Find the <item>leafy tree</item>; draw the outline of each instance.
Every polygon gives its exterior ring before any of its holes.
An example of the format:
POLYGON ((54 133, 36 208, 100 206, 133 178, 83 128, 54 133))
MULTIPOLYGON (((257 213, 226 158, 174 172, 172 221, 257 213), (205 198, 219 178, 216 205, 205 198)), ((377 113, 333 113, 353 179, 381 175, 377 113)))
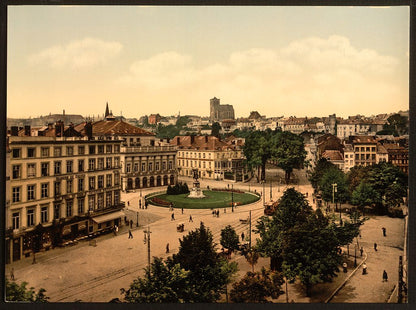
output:
POLYGON ((275 272, 262 268, 261 272, 249 272, 239 281, 233 284, 233 287, 230 293, 230 298, 232 302, 239 303, 265 303, 270 302, 266 299, 270 297, 275 299, 278 298, 281 293, 281 286, 283 283, 283 278, 281 273, 275 272))
POLYGON ((190 299, 191 302, 215 302, 220 296, 220 289, 230 282, 233 274, 237 271, 237 267, 236 263, 230 263, 219 256, 216 252, 212 234, 209 229, 205 228, 204 224, 201 222, 200 227, 194 231, 190 232, 180 240, 180 245, 178 253, 172 256, 172 264, 178 264, 189 272, 190 286, 193 287, 193 295, 190 299))
POLYGON ((46 290, 42 288, 36 293, 33 287, 29 288, 30 289, 26 288, 28 282, 22 282, 20 285, 13 281, 10 283, 6 277, 6 301, 13 302, 27 302, 42 303, 46 303, 49 298, 45 294, 46 290))
POLYGON ((221 127, 219 123, 217 122, 213 122, 212 126, 211 135, 212 136, 216 136, 218 137, 220 133, 221 127))
POLYGON ((296 225, 299 222, 304 222, 308 214, 312 212, 312 209, 309 205, 304 195, 293 188, 288 188, 278 202, 278 208, 271 218, 264 216, 259 219, 256 226, 257 232, 261 236, 257 241, 256 250, 263 256, 271 257, 271 269, 280 271, 282 259, 282 233, 296 225))
POLYGON ((183 129, 188 124, 190 120, 189 118, 185 116, 182 116, 178 118, 176 122, 176 127, 180 129, 183 129))
POLYGON ((258 262, 259 254, 256 250, 256 249, 252 247, 245 253, 244 254, 245 257, 247 261, 251 266, 252 267, 252 271, 254 274, 254 265, 258 262))
POLYGON ((247 138, 250 133, 251 132, 253 131, 246 129, 241 130, 239 129, 235 129, 232 133, 235 137, 242 138, 247 138))
POLYGON ((355 189, 359 186, 362 181, 367 179, 368 174, 371 169, 371 166, 365 166, 359 165, 351 168, 349 172, 347 174, 347 181, 349 188, 349 192, 352 194, 355 189))
POLYGON ((273 153, 272 157, 277 159, 278 167, 282 168, 285 172, 285 179, 287 185, 290 180, 290 176, 294 168, 295 169, 301 169, 305 163, 306 153, 304 146, 303 140, 300 136, 287 131, 282 132, 278 132, 273 139, 273 143, 276 149, 272 151, 273 153))
POLYGON ((237 250, 239 246, 239 238, 235 230, 231 225, 227 225, 224 229, 221 230, 221 235, 220 244, 225 248, 231 251, 237 250))
POLYGON ((364 181, 362 181, 356 188, 352 193, 351 202, 352 204, 357 206, 362 210, 367 206, 372 206, 377 203, 381 203, 381 198, 379 194, 371 185, 364 181))
POLYGON ((135 303, 182 303, 191 301, 192 291, 192 286, 189 285, 189 272, 184 270, 179 264, 168 264, 163 262, 161 258, 154 257, 150 267, 146 267, 144 277, 139 277, 132 282, 128 290, 121 289, 125 301, 135 303))
POLYGON ((319 187, 320 182, 323 176, 326 171, 332 168, 336 168, 336 166, 325 158, 324 158, 319 159, 319 160, 309 176, 309 181, 310 181, 313 188, 314 188, 315 192, 317 192, 320 190, 319 187))
POLYGON ((319 185, 322 195, 322 200, 329 202, 334 198, 335 202, 340 203, 345 203, 349 197, 349 193, 345 174, 339 169, 337 167, 331 168, 326 170, 321 179, 319 185), (336 193, 333 189, 333 183, 337 184, 336 189, 336 193))
POLYGON ((33 259, 32 264, 35 264, 36 262, 36 258, 35 254, 41 250, 43 246, 43 235, 45 230, 43 226, 39 223, 32 232, 31 243, 31 247, 33 255, 33 259))
POLYGON ((306 295, 311 297, 311 289, 314 284, 329 281, 336 276, 336 272, 339 271, 338 267, 341 262, 341 258, 338 252, 340 241, 337 236, 335 224, 330 224, 328 218, 325 217, 319 209, 308 215, 306 221, 300 222, 282 234, 282 253, 283 261, 282 265, 284 274, 289 281, 293 281, 297 277, 306 288, 306 295))
POLYGON ((400 135, 407 134, 408 132, 408 118, 399 114, 393 114, 387 119, 387 123, 383 126, 383 129, 388 130, 390 130, 396 132, 400 135))
POLYGON ((180 129, 176 126, 171 124, 166 126, 159 124, 157 128, 156 135, 157 138, 166 138, 173 139, 174 137, 179 135, 180 131, 180 129))

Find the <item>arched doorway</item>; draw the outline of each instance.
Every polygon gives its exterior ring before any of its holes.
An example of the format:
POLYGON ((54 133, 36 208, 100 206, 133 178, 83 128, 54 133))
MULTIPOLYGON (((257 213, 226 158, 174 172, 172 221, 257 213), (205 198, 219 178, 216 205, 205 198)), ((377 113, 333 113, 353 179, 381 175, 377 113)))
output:
POLYGON ((128 178, 127 183, 127 190, 131 190, 133 187, 133 180, 130 178, 128 178))
POLYGON ((170 178, 170 185, 174 185, 174 179, 175 181, 174 175, 171 175, 170 178))
POLYGON ((137 178, 135 180, 135 188, 140 188, 140 180, 141 179, 137 178))
POLYGON ((162 180, 161 176, 157 176, 156 180, 157 186, 161 186, 162 184, 162 180))
POLYGON ((148 187, 147 181, 147 177, 144 177, 142 180, 142 187, 144 188, 148 187))
POLYGON ((163 185, 168 185, 168 177, 166 174, 163 178, 163 185))
POLYGON ((154 178, 152 175, 150 178, 150 182, 149 187, 154 187, 155 186, 154 182, 154 178))

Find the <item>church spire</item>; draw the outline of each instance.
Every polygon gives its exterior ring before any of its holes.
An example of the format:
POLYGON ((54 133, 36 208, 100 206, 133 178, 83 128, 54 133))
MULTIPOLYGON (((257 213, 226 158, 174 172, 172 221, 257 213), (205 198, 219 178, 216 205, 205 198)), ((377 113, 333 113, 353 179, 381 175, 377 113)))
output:
POLYGON ((105 117, 107 117, 110 113, 109 112, 108 101, 106 104, 105 117))

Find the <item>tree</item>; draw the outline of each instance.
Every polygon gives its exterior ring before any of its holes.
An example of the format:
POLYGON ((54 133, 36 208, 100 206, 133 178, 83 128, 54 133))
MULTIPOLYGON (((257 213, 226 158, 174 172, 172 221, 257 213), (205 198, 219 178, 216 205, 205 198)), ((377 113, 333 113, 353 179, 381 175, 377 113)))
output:
POLYGON ((220 133, 221 127, 221 125, 217 122, 213 122, 211 132, 211 136, 215 136, 218 137, 220 133))
POLYGON ((320 182, 322 178, 326 171, 332 168, 336 168, 336 166, 325 158, 324 158, 319 159, 319 160, 309 176, 309 181, 310 181, 313 188, 314 188, 315 192, 317 192, 320 190, 319 187, 320 182))
POLYGON ((43 246, 43 241, 44 227, 39 223, 32 232, 31 243, 31 247, 33 255, 33 259, 32 264, 34 264, 36 263, 36 259, 35 254, 41 250, 43 246))
POLYGON ((389 130, 395 132, 399 135, 407 134, 408 132, 408 118, 397 113, 392 115, 387 119, 387 122, 383 127, 384 130, 389 130))
POLYGON ((13 281, 10 283, 6 277, 6 301, 11 302, 27 302, 42 303, 46 303, 49 298, 45 294, 46 290, 42 288, 36 293, 33 287, 27 289, 26 287, 28 283, 23 281, 20 285, 13 281))
POLYGON ((306 153, 304 146, 303 140, 300 136, 287 131, 278 132, 273 139, 273 143, 276 148, 273 152, 272 158, 276 158, 278 167, 282 168, 285 172, 285 178, 286 184, 289 184, 291 172, 295 169, 301 169, 305 163, 306 153))
POLYGON ((244 255, 247 261, 251 266, 252 267, 252 271, 254 274, 254 265, 258 262, 259 254, 256 250, 256 249, 252 247, 248 251, 244 253, 244 255))
POLYGON ((182 116, 177 119, 176 124, 177 128, 182 129, 188 124, 190 120, 189 118, 185 116, 182 116))
POLYGON ((231 225, 227 225, 224 229, 221 230, 221 235, 220 244, 225 248, 231 251, 237 250, 239 246, 239 238, 235 230, 231 225))
POLYGON ((322 200, 329 202, 333 200, 338 203, 345 203, 349 198, 349 193, 345 174, 339 169, 336 167, 334 168, 330 168, 325 171, 320 181, 319 185, 322 195, 322 200), (336 184, 336 192, 332 184, 336 184))
POLYGON ((173 139, 174 137, 179 135, 180 131, 180 129, 176 126, 171 124, 166 126, 164 126, 161 124, 159 124, 157 128, 156 135, 157 138, 166 138, 173 139))
POLYGON ((351 200, 351 204, 358 206, 363 212, 364 207, 369 206, 373 206, 373 205, 381 202, 381 198, 379 194, 371 185, 364 181, 361 181, 361 182, 352 193, 351 200))
POLYGON ((361 182, 366 180, 369 172, 371 168, 371 166, 366 166, 358 165, 360 166, 355 166, 351 168, 349 172, 347 174, 347 181, 349 188, 349 192, 352 194, 355 189, 359 186, 361 182))
POLYGON ((281 286, 283 283, 283 278, 281 273, 275 272, 262 268, 261 272, 249 272, 239 281, 233 284, 233 287, 230 293, 230 298, 232 302, 239 303, 266 303, 268 302, 267 298, 270 297, 275 299, 278 298, 281 293, 281 286))
POLYGON ((237 271, 237 267, 236 263, 230 263, 226 260, 220 257, 216 252, 212 234, 209 229, 205 228, 204 224, 201 222, 200 227, 194 231, 190 232, 180 240, 180 245, 178 253, 172 256, 172 264, 178 264, 189 272, 190 286, 194 287, 193 295, 190 299, 191 302, 215 302, 220 296, 220 291, 226 284, 230 283, 233 274, 237 271))
POLYGON ((306 221, 300 222, 282 234, 282 253, 283 261, 282 265, 284 274, 289 281, 293 281, 297 277, 305 287, 307 296, 311 296, 311 289, 314 284, 329 281, 335 276, 342 259, 338 253, 340 241, 337 237, 335 224, 330 224, 328 218, 325 217, 319 209, 308 215, 306 221))
POLYGON ((288 188, 278 202, 278 207, 271 219, 265 215, 259 219, 256 226, 257 231, 260 235, 260 237, 257 241, 256 250, 263 256, 271 257, 271 270, 281 270, 282 254, 282 233, 294 226, 299 222, 304 222, 308 214, 312 212, 312 209, 309 205, 304 195, 293 188, 288 188))
POLYGON ((163 262, 161 258, 154 257, 150 267, 146 267, 144 277, 139 277, 132 282, 128 290, 121 289, 125 301, 135 303, 182 303, 191 301, 192 291, 192 286, 189 285, 189 272, 184 270, 179 264, 168 264, 163 262))

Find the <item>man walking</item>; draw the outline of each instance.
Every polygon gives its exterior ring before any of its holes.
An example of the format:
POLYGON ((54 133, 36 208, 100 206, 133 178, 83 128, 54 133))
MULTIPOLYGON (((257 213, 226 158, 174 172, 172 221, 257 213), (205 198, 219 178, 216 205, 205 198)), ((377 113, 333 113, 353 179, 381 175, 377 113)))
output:
POLYGON ((171 221, 174 220, 175 220, 174 213, 172 213, 171 217, 171 221))
POLYGON ((383 278, 382 282, 387 282, 388 280, 388 276, 386 271, 384 269, 383 274, 383 278))
POLYGON ((382 227, 383 236, 386 237, 386 228, 384 227, 382 227))
POLYGON ((133 220, 130 220, 130 228, 132 228, 133 224, 133 220))
POLYGON ((167 243, 166 248, 166 253, 169 253, 169 243, 167 243))
POLYGON ((10 273, 10 278, 13 282, 15 280, 14 273, 14 269, 12 266, 10 273))
POLYGON ((243 242, 245 237, 244 232, 241 233, 241 234, 241 238, 243 242))
POLYGON ((377 251, 377 243, 374 243, 374 250, 377 251))
POLYGON ((132 239, 133 237, 131 230, 129 230, 129 234, 128 239, 132 239))
POLYGON ((360 255, 362 258, 363 251, 363 247, 361 247, 360 250, 360 255))
POLYGON ((192 215, 190 215, 189 220, 189 222, 193 222, 192 215))

